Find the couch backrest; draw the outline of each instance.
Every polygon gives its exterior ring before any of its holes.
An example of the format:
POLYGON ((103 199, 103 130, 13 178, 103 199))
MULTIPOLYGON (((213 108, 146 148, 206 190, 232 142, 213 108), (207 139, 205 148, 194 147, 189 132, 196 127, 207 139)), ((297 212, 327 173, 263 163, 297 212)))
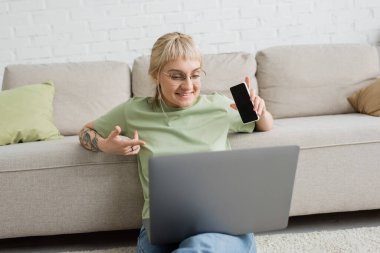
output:
POLYGON ((2 88, 4 90, 30 84, 43 82, 49 80, 53 81, 55 85, 54 110, 54 123, 63 135, 74 135, 78 133, 84 124, 97 118, 122 102, 130 98, 131 94, 131 85, 130 70, 127 64, 120 62, 105 61, 101 62, 66 63, 46 64, 9 65, 5 69, 2 88))
POLYGON ((268 110, 277 118, 347 113, 354 112, 347 99, 352 93, 369 84, 380 73, 379 58, 376 48, 368 45, 350 44, 331 44, 329 45, 302 45, 273 47, 258 52, 256 56, 257 64, 257 77, 260 95, 265 100, 268 110))
MULTIPOLYGON (((204 64, 204 69, 206 72, 206 77, 202 82, 202 93, 207 94, 215 91, 230 97, 229 87, 230 87, 239 83, 244 82, 244 76, 249 76, 252 81, 252 87, 257 91, 257 82, 255 77, 256 69, 256 61, 253 54, 245 53, 239 52, 241 53, 231 53, 207 54, 203 56, 204 64)), ((132 90, 133 96, 154 96, 155 92, 155 84, 148 74, 150 56, 142 56, 135 59, 132 69, 132 90)))

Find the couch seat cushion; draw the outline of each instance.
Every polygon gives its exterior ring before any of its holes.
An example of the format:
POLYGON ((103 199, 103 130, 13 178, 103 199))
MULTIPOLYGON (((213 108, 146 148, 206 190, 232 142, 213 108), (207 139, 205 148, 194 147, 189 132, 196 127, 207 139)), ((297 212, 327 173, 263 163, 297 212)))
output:
POLYGON ((380 118, 357 113, 351 114, 331 115, 307 117, 276 119, 272 130, 268 132, 256 132, 248 136, 244 134, 230 134, 231 144, 233 148, 243 148, 282 145, 297 144, 303 149, 317 148, 342 145, 351 145, 367 143, 380 143, 380 118))
POLYGON ((4 172, 8 172, 28 170, 33 170, 50 169, 70 167, 100 164, 125 163, 136 163, 136 157, 132 156, 126 156, 110 155, 100 152, 97 153, 85 150, 79 143, 78 136, 67 136, 62 139, 40 142, 34 142, 10 145, 6 146, 0 146, 0 173, 4 172))

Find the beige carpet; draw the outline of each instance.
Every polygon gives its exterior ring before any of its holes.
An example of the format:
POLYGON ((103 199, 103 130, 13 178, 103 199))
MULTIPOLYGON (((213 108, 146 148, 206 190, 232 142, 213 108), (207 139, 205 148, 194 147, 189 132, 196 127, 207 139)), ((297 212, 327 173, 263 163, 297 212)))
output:
MULTIPOLYGON (((380 253, 380 227, 363 227, 359 228, 325 231, 311 232, 264 234, 256 236, 257 248, 257 253, 274 253, 278 252, 285 253, 358 253, 364 252, 369 253, 380 253)), ((130 253, 135 252, 135 247, 123 247, 103 250, 83 251, 72 251, 69 253, 130 253)))

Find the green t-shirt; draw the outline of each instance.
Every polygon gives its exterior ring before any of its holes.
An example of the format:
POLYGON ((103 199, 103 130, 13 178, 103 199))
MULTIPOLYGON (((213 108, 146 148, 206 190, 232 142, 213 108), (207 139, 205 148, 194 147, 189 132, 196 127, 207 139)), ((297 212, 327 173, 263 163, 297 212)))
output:
POLYGON ((218 94, 211 95, 201 95, 192 106, 185 108, 171 108, 162 103, 162 107, 155 105, 152 98, 146 97, 138 97, 132 98, 116 107, 106 114, 94 121, 94 128, 104 138, 108 136, 114 129, 117 124, 123 129, 121 134, 133 139, 134 130, 138 130, 139 139, 143 140, 146 144, 142 146, 137 157, 140 181, 141 182, 145 201, 142 215, 144 219, 149 217, 148 160, 154 155, 164 155, 204 151, 217 151, 230 149, 230 145, 228 139, 228 132, 252 132, 254 128, 254 123, 243 124, 238 112, 229 106, 233 101, 226 97, 218 94))

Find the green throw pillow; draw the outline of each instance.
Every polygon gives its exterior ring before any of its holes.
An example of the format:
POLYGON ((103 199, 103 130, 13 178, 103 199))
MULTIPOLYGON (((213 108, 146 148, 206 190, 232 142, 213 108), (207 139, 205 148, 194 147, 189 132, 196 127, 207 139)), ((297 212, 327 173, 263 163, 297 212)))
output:
POLYGON ((0 91, 0 145, 4 145, 25 142, 56 139, 62 137, 59 132, 59 131, 54 125, 52 119, 53 108, 54 86, 51 82, 48 82, 40 84, 33 84, 24 86, 9 90, 0 91))

